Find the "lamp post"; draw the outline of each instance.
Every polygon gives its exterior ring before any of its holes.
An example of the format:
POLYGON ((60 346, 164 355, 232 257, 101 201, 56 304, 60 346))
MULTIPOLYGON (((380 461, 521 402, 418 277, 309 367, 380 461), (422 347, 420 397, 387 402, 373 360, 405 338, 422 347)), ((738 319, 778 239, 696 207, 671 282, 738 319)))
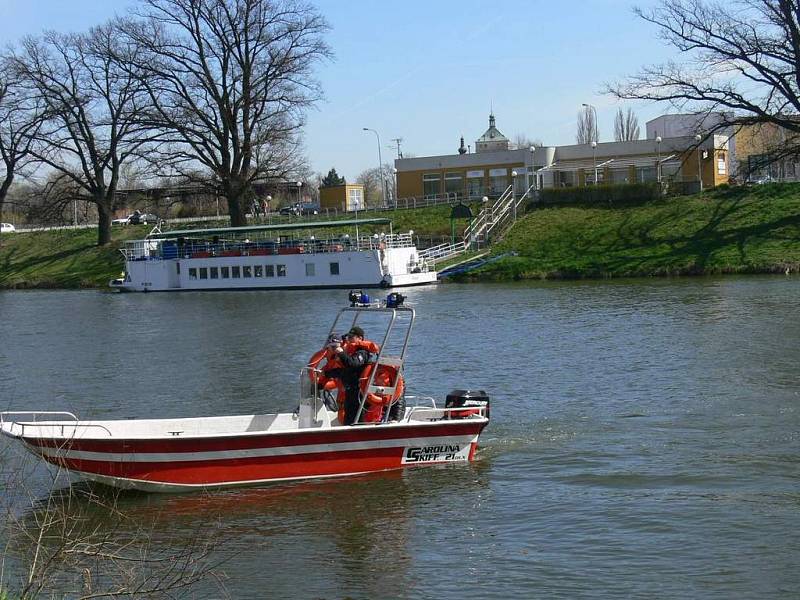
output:
POLYGON ((597 142, 592 140, 591 145, 593 152, 594 179, 594 185, 597 186, 598 180, 598 173, 596 157, 596 152, 597 142))
POLYGON ((657 150, 657 182, 661 184, 661 170, 660 149, 660 144, 662 139, 659 135, 655 139, 657 150))
POLYGON ((697 143, 696 151, 697 155, 697 165, 698 171, 699 189, 701 193, 703 190, 703 186, 701 164, 701 158, 700 143, 703 137, 699 134, 695 134, 695 140, 697 143))
POLYGON ((517 175, 517 170, 512 170, 511 174, 512 178, 511 187, 511 196, 513 211, 513 219, 515 223, 517 216, 517 211, 515 193, 515 182, 517 175))
POLYGON ((363 130, 372 132, 376 135, 377 141, 378 150, 379 166, 379 172, 378 170, 381 185, 382 203, 385 207, 386 203, 385 190, 385 184, 383 175, 380 138, 378 133, 376 130, 364 127, 363 130))
POLYGON ((356 250, 359 246, 359 237, 358 220, 358 216, 359 200, 355 199, 353 202, 355 213, 355 218, 356 224, 355 222, 356 242, 356 250))
POLYGON ((298 210, 302 210, 301 203, 302 205, 302 199, 301 192, 302 182, 297 180, 296 185, 297 183, 298 193, 298 210))
POLYGON ((535 189, 539 189, 538 188, 536 180, 535 169, 535 147, 536 146, 532 145, 529 147, 531 164, 530 168, 531 176, 531 180, 528 185, 531 187, 537 186, 535 189))
POLYGON ((395 208, 397 207, 398 191, 398 184, 397 177, 398 171, 396 167, 392 169, 394 189, 392 197, 393 203, 395 208))

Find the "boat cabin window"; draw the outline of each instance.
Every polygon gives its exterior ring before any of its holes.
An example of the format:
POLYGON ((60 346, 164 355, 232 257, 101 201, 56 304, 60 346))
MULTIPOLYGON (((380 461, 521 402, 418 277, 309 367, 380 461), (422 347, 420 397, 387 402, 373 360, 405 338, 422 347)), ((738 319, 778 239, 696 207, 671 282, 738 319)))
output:
POLYGON ((218 279, 219 277, 219 269, 216 267, 210 267, 209 270, 210 279, 218 279))
POLYGON ((277 275, 278 277, 282 277, 286 276, 286 265, 278 264, 277 267, 277 275))
POLYGON ((306 276, 315 276, 315 264, 313 263, 306 263, 305 266, 306 276))
POLYGON ((240 278, 240 267, 238 266, 232 266, 231 269, 231 274, 232 278, 240 278))
POLYGON ((199 278, 202 279, 208 279, 208 269, 204 267, 199 269, 199 278))
POLYGON ((330 269, 330 274, 333 275, 338 275, 340 274, 339 267, 339 263, 337 262, 331 262, 329 263, 330 269))
POLYGON ((252 267, 249 265, 244 265, 246 266, 242 266, 242 275, 243 277, 248 278, 252 277, 252 267))
POLYGON ((263 277, 263 266, 261 265, 256 265, 253 267, 254 271, 254 277, 259 278, 263 277))
POLYGON ((197 269, 195 268, 189 268, 189 279, 192 280, 196 280, 197 278, 197 269))
POLYGON ((177 275, 180 275, 181 271, 180 266, 180 262, 176 262, 176 271, 177 275))
POLYGON ((265 265, 265 276, 268 277, 274 277, 275 275, 274 269, 274 265, 265 265))
POLYGON ((221 277, 225 279, 229 278, 230 274, 229 273, 229 267, 225 266, 220 268, 221 273, 221 277))

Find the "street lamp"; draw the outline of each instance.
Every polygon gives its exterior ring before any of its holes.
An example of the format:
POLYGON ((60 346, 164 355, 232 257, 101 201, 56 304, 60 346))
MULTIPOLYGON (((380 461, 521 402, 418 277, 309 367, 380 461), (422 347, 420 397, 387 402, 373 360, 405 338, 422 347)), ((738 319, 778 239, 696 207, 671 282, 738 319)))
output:
POLYGON ((699 189, 701 193, 703 190, 703 186, 701 164, 701 158, 700 143, 703 137, 699 134, 696 134, 694 138, 697 144, 696 150, 697 156, 698 177, 699 183, 699 189))
POLYGON ((302 205, 302 201, 301 190, 302 184, 301 180, 296 182, 298 189, 298 209, 302 211, 301 203, 302 205))
POLYGON ((661 168, 660 149, 660 145, 662 138, 658 135, 655 139, 657 150, 657 182, 661 184, 661 168))
POLYGON ((376 130, 364 127, 363 130, 372 132, 376 135, 377 141, 378 150, 379 166, 379 174, 381 186, 382 199, 382 203, 385 207, 386 203, 385 192, 385 184, 383 175, 381 151, 381 146, 379 134, 376 130))
POLYGON ((530 169, 531 175, 531 179, 528 184, 530 188, 536 186, 535 161, 535 147, 536 146, 532 145, 529 147, 531 164, 530 169))
POLYGON ((596 152, 597 142, 592 140, 591 145, 593 152, 594 177, 594 185, 597 186, 598 180, 598 173, 596 157, 596 152))
POLYGON ((512 170, 511 174, 512 178, 511 187, 511 197, 513 209, 513 220, 516 221, 517 215, 517 211, 515 195, 515 185, 517 174, 517 170, 512 170))

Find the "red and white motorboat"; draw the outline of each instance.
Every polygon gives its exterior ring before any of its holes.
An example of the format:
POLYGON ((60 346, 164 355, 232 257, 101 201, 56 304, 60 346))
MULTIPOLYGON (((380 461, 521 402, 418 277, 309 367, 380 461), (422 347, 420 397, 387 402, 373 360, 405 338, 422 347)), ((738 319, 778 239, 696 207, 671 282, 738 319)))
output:
POLYGON ((362 324, 380 317, 387 328, 371 367, 362 376, 358 422, 370 415, 371 421, 342 426, 331 385, 323 385, 324 379, 315 364, 301 369, 300 402, 295 412, 195 418, 85 421, 68 412, 9 411, 0 413, 0 433, 20 441, 27 450, 49 462, 64 467, 86 479, 121 488, 160 492, 172 492, 308 478, 344 476, 420 465, 473 461, 480 434, 489 421, 489 399, 484 392, 457 390, 448 395, 444 407, 438 407, 434 398, 405 396, 402 375, 408 341, 415 316, 413 308, 402 306, 402 295, 390 294, 388 303, 372 303, 359 293, 351 293, 351 306, 341 310, 328 335, 340 331, 339 326, 362 324))

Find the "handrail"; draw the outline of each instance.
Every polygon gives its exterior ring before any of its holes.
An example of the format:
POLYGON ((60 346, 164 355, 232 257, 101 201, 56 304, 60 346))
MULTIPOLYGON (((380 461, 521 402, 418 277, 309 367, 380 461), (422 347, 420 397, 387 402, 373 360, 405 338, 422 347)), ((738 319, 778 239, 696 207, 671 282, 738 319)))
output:
POLYGON ((58 415, 71 417, 73 421, 79 421, 79 419, 74 413, 63 411, 2 411, 0 414, 0 425, 6 422, 19 423, 19 421, 6 421, 5 417, 11 415, 29 415, 33 417, 33 422, 36 422, 37 416, 42 415, 53 416, 58 415))
MULTIPOLYGON (((406 413, 404 416, 403 421, 408 422, 414 413, 434 412, 438 413, 442 412, 442 418, 447 418, 447 415, 453 412, 475 411, 480 418, 488 418, 487 415, 489 407, 485 405, 479 406, 464 406, 445 408, 419 406, 407 407, 406 413)), ((464 417, 465 419, 471 417, 464 417)))

